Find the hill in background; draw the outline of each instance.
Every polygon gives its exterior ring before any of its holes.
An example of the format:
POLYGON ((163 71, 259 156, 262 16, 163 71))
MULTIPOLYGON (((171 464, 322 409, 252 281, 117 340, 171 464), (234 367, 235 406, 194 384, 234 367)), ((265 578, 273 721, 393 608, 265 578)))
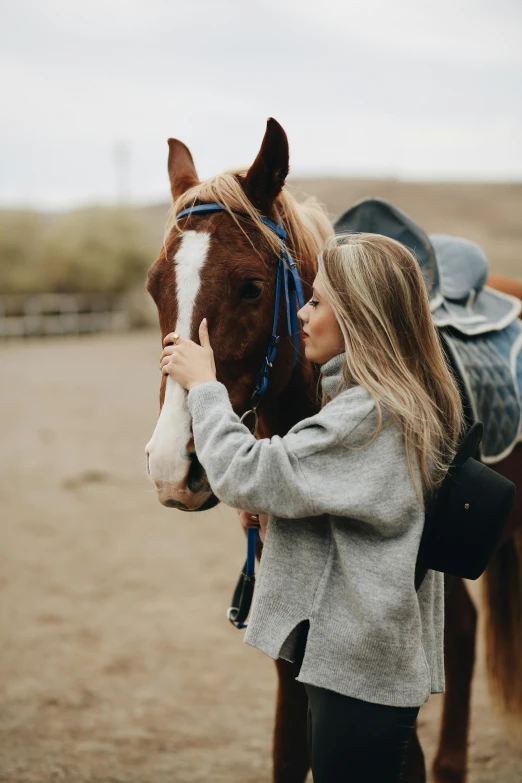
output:
MULTIPOLYGON (((304 178, 291 178, 289 184, 298 199, 313 195, 324 205, 332 219, 363 197, 377 196, 386 199, 403 210, 429 233, 444 233, 464 237, 478 243, 484 250, 488 258, 492 272, 522 278, 522 183, 436 183, 408 182, 390 179, 304 178)), ((159 236, 159 247, 169 205, 165 204, 144 207, 141 211, 145 219, 159 236)))
MULTIPOLYGON (((22 297, 32 293, 54 292, 118 294, 132 290, 142 293, 147 269, 160 252, 169 203, 143 207, 113 208, 93 207, 56 214, 17 210, 0 210, 0 295, 18 295, 22 297)), ((429 233, 447 233, 472 239, 483 247, 489 259, 492 272, 522 278, 522 184, 438 183, 422 183, 391 180, 356 180, 337 178, 291 179, 290 186, 299 199, 311 195, 317 197, 332 218, 365 196, 381 196, 402 209, 429 233)))

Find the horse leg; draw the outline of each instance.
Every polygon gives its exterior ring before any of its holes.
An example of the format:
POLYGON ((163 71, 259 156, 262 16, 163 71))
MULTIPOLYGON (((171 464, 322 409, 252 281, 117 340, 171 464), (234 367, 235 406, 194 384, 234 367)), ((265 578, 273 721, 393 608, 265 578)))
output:
POLYGON ((442 726, 438 748, 433 767, 434 783, 465 783, 467 772, 467 760, 471 691, 471 687, 475 656, 477 612, 463 581, 460 577, 455 582, 453 589, 445 604, 445 664, 446 686, 444 700, 442 726))
POLYGON ((304 685, 296 680, 300 667, 282 659, 277 659, 276 664, 278 675, 278 689, 274 732, 273 755, 273 783, 304 783, 310 767, 307 745, 307 717, 308 701, 304 685))

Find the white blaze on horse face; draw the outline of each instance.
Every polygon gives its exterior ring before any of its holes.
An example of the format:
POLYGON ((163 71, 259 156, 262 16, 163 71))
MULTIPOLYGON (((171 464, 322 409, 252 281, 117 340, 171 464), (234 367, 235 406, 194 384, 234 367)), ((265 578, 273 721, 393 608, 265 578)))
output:
MULTIPOLYGON (((186 449, 191 436, 190 427, 190 415, 186 402, 187 392, 168 375, 166 385, 164 403, 154 433, 146 449, 149 456, 148 463, 150 477, 155 484, 170 485, 170 491, 174 500, 178 493, 183 503, 182 495, 188 492, 186 481, 190 464, 186 449)), ((183 235, 178 249, 173 260, 175 266, 178 315, 174 331, 186 337, 190 336, 195 301, 200 285, 200 271, 207 258, 210 242, 210 234, 203 232, 187 231, 183 235)))

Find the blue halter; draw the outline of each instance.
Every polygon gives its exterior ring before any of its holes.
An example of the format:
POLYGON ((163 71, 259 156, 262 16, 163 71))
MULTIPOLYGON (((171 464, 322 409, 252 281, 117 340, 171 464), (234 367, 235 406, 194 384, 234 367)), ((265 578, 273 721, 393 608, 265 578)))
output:
MULTIPOLYGON (((279 226, 265 216, 260 216, 261 222, 273 231, 280 240, 272 329, 271 335, 262 365, 257 375, 255 387, 252 396, 252 409, 245 412, 241 418, 242 422, 251 413, 254 417, 254 436, 258 426, 257 408, 260 398, 267 390, 269 373, 275 360, 280 340, 277 331, 281 294, 284 286, 288 334, 292 336, 294 348, 292 370, 297 362, 299 345, 296 301, 301 309, 305 304, 300 280, 295 261, 291 257, 286 244, 287 234, 279 220, 279 226)), ((249 528, 247 532, 247 558, 232 600, 232 605, 227 612, 227 617, 234 626, 239 629, 248 627, 244 621, 248 615, 254 590, 256 542, 259 534, 257 529, 249 528)), ((223 211, 229 211, 217 202, 189 207, 180 211, 176 217, 177 220, 192 214, 223 211)))

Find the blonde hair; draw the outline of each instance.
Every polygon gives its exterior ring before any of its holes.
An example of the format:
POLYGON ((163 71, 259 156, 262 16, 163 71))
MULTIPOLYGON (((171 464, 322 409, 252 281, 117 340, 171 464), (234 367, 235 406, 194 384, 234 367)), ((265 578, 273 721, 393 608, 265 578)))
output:
POLYGON ((415 463, 419 466, 423 492, 433 491, 443 478, 453 457, 463 421, 462 404, 456 383, 446 363, 436 329, 433 325, 426 288, 418 263, 406 247, 393 239, 377 234, 360 233, 331 237, 320 257, 318 275, 326 297, 336 316, 345 341, 346 361, 343 367, 343 383, 361 385, 369 391, 376 404, 378 415, 377 436, 382 428, 382 405, 388 410, 401 427, 405 440, 409 470, 417 490, 420 495, 415 463))
MULTIPOLYGON (((217 202, 224 207, 255 249, 260 250, 252 242, 245 230, 242 218, 254 223, 258 229, 265 244, 274 254, 278 254, 281 242, 274 232, 260 220, 260 212, 252 205, 240 184, 240 179, 246 175, 246 170, 237 170, 225 172, 193 186, 176 199, 171 208, 166 226, 165 239, 174 231, 180 232, 176 215, 183 209, 193 205, 198 201, 205 203, 217 202)), ((320 203, 313 196, 299 204, 285 185, 275 201, 274 205, 287 233, 287 244, 298 266, 303 259, 314 260, 324 245, 325 241, 333 232, 332 225, 320 203)))

